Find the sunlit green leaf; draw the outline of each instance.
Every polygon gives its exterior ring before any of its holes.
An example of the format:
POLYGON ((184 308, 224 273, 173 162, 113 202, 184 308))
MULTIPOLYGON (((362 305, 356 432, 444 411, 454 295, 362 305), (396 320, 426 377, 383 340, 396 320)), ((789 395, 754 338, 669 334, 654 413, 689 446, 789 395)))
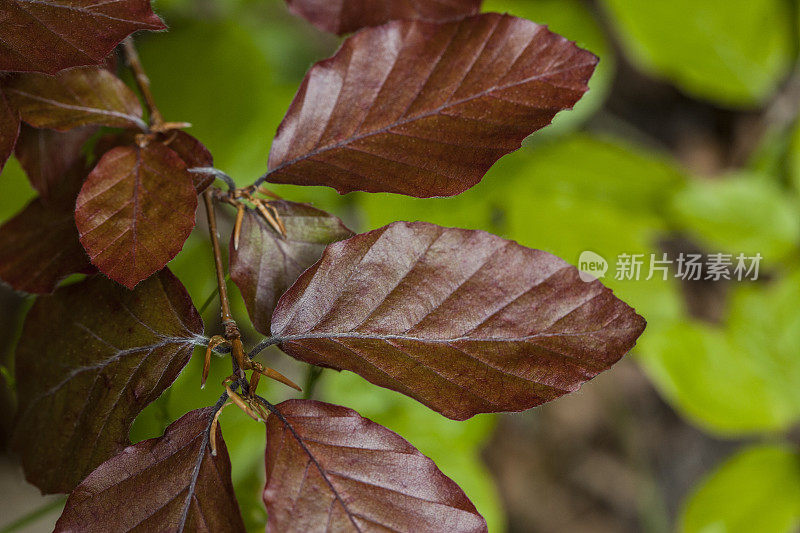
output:
POLYGON ((783 430, 800 419, 800 360, 797 356, 797 347, 800 343, 800 309, 796 306, 800 298, 800 273, 795 273, 767 287, 756 285, 741 287, 733 294, 727 319, 722 328, 698 323, 680 322, 650 333, 647 342, 641 345, 639 359, 656 385, 671 403, 697 423, 710 430, 724 434, 735 434, 783 430))
POLYGON ((797 530, 800 525, 800 457, 796 451, 786 446, 756 446, 739 453, 725 463, 703 482, 686 503, 681 522, 680 530, 684 533, 789 533, 797 530))
POLYGON ((744 253, 748 255, 759 253, 765 258, 765 269, 783 258, 800 244, 800 209, 795 201, 773 181, 761 178, 757 175, 741 174, 710 180, 696 180, 675 197, 672 208, 677 224, 692 237, 696 238, 712 252, 744 253))
POLYGON ((782 0, 676 0, 672 1, 602 0, 602 4, 623 43, 623 48, 636 63, 647 71, 671 81, 689 94, 730 106, 754 106, 763 102, 772 94, 787 72, 792 62, 793 44, 792 18, 789 11, 789 3, 782 0))

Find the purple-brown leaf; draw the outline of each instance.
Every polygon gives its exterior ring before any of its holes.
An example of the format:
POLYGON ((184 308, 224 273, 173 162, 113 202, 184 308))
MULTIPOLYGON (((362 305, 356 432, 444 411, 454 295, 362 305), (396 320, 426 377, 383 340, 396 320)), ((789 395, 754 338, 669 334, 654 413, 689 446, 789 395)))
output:
POLYGON ((84 161, 86 157, 82 151, 83 144, 98 130, 93 125, 74 129, 64 132, 46 129, 41 129, 23 125, 15 150, 15 154, 31 183, 45 201, 64 179, 70 169, 84 161))
POLYGON ((74 490, 68 499, 62 515, 56 524, 55 531, 108 532, 141 531, 164 532, 199 531, 216 532, 245 532, 244 526, 231 481, 231 463, 218 425, 216 429, 217 456, 212 456, 209 444, 210 426, 216 408, 209 407, 190 412, 169 426, 162 437, 146 440, 127 448, 98 467, 74 490))
POLYGON ((1 87, 0 88, 0 172, 13 152, 20 132, 20 120, 19 113, 10 106, 1 87))
POLYGON ((80 243, 74 217, 75 198, 88 171, 82 161, 77 161, 58 181, 52 184, 49 198, 38 197, 19 213, 0 227, 0 278, 16 290, 32 293, 50 293, 63 278, 73 273, 85 271, 90 265, 89 259, 80 243))
POLYGON ((130 288, 162 268, 179 252, 194 226, 197 198, 191 175, 187 171, 186 165, 174 151, 157 142, 152 142, 145 147, 129 146, 113 148, 103 156, 88 177, 77 199, 75 215, 81 241, 95 266, 109 277, 130 288))
POLYGON ((322 366, 353 371, 375 384, 407 394, 451 419, 463 420, 481 412, 522 411, 578 389, 581 384, 608 368, 633 347, 646 322, 598 281, 583 282, 576 269, 555 256, 480 231, 443 228, 432 224, 399 222, 328 246, 321 260, 305 272, 280 300, 272 319, 272 334, 285 352, 300 360, 322 366))
POLYGON ((279 235, 257 211, 248 210, 244 216, 238 250, 232 238, 230 242, 230 269, 231 277, 241 291, 254 328, 264 334, 269 334, 269 326, 273 311, 280 297, 306 269, 318 261, 327 244, 351 237, 354 233, 346 227, 339 218, 305 204, 283 201, 274 201, 270 204, 276 209, 286 228, 286 238, 279 235))
POLYGON ((392 20, 405 19, 416 19, 442 22, 456 19, 477 13, 483 0, 286 0, 290 10, 323 30, 341 35, 352 32, 364 27, 381 25, 392 20))
POLYGON ((445 24, 412 21, 395 21, 379 27, 367 29, 347 39, 335 56, 314 66, 307 75, 279 129, 270 153, 268 181, 304 185, 328 185, 343 193, 356 190, 399 193, 420 197, 455 195, 474 186, 500 157, 519 148, 524 137, 547 125, 558 111, 572 107, 585 91, 598 58, 564 38, 532 22, 506 15, 484 14, 445 24))
POLYGON ((112 73, 102 68, 82 68, 65 71, 55 76, 39 74, 22 74, 15 77, 8 83, 5 90, 10 103, 19 110, 22 120, 38 128, 48 128, 62 131, 86 125, 101 125, 113 127, 146 129, 146 125, 142 119, 142 109, 138 99, 131 89, 112 73))
POLYGON ((115 0, 111 1, 79 0, 0 0, 0 71, 32 71, 53 74, 63 69, 79 66, 101 64, 119 42, 130 34, 138 30, 157 30, 166 29, 163 23, 152 11, 149 0, 115 0))
POLYGON ((273 414, 268 417, 266 461, 267 478, 264 497, 268 512, 267 532, 345 531, 487 532, 486 523, 460 488, 440 471, 432 461, 397 434, 365 418, 349 408, 308 400, 289 400, 276 406, 284 420, 273 414))
POLYGON ((183 285, 166 269, 130 291, 100 276, 59 289, 51 296, 40 297, 28 313, 16 352, 16 375, 19 403, 12 443, 13 449, 21 456, 27 479, 46 493, 71 491, 85 476, 128 444, 129 429, 136 415, 168 388, 188 361, 204 326, 183 285))
MULTIPOLYGON (((168 141, 168 147, 177 153, 185 163, 188 168, 209 167, 213 167, 213 157, 205 146, 198 140, 192 136, 182 131, 177 131, 166 134, 168 141)), ((215 179, 214 174, 202 173, 192 173, 193 182, 197 193, 201 193, 213 183, 215 179)))

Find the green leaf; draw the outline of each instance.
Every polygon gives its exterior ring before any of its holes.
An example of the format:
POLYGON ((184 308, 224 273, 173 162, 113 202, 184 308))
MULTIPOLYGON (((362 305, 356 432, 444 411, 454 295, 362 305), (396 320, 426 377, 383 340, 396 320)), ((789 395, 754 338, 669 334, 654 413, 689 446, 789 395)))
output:
POLYGON ((773 445, 751 447, 731 458, 703 482, 686 503, 681 520, 680 530, 684 533, 792 533, 800 526, 800 457, 796 450, 786 446, 773 445))
POLYGON ((798 123, 791 140, 789 155, 789 166, 790 178, 796 192, 800 195, 800 123, 798 123))
POLYGON ((709 252, 743 253, 750 255, 761 253, 768 268, 794 250, 800 242, 800 209, 796 201, 776 184, 755 174, 737 174, 712 180, 696 180, 674 198, 672 211, 679 227, 690 235, 699 239, 709 252))
POLYGON ((708 430, 727 435, 784 430, 800 419, 800 360, 797 356, 797 347, 800 343, 800 309, 796 306, 800 298, 800 273, 796 272, 768 287, 752 286, 739 287, 733 295, 727 320, 722 328, 697 323, 679 322, 649 333, 647 342, 640 345, 639 360, 655 384, 670 402, 691 419, 708 430))
POLYGON ((732 107, 760 105, 771 95, 787 73, 793 60, 793 23, 788 3, 781 0, 684 0, 644 2, 640 0, 602 0, 602 4, 622 42, 623 48, 634 62, 647 72, 669 80, 691 95, 732 107))
POLYGON ((500 166, 483 181, 496 180, 504 182, 502 194, 505 211, 506 235, 525 245, 553 253, 578 266, 581 252, 591 251, 600 255, 608 262, 609 268, 602 281, 614 290, 615 294, 633 306, 646 318, 652 328, 662 319, 674 318, 681 315, 681 302, 673 280, 655 277, 648 281, 644 280, 648 272, 639 280, 615 280, 615 263, 619 254, 644 254, 649 261, 649 254, 658 254, 657 240, 668 230, 664 215, 664 202, 683 186, 685 178, 671 161, 659 154, 616 141, 583 135, 573 135, 567 139, 535 147, 507 159, 508 164, 500 166))
POLYGON ((589 91, 575 106, 573 110, 557 114, 551 126, 533 135, 537 137, 573 130, 597 111, 603 103, 610 91, 616 66, 616 58, 603 30, 593 14, 581 0, 489 0, 483 3, 483 11, 504 12, 542 24, 546 24, 550 30, 560 34, 575 42, 580 47, 588 50, 598 56, 600 60, 594 74, 588 82, 589 91))

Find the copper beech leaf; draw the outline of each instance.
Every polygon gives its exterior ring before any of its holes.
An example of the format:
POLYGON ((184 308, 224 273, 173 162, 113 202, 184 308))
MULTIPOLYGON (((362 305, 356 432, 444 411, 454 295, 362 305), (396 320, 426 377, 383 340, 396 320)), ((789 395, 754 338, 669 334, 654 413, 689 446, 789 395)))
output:
POLYGON ((598 281, 584 282, 575 268, 554 256, 481 231, 443 228, 432 224, 399 222, 328 246, 320 261, 304 273, 280 300, 272 319, 272 340, 293 357, 312 364, 353 371, 373 383, 408 395, 450 418, 462 421, 478 413, 524 410, 578 389, 581 384, 608 368, 632 348, 645 326, 645 321, 598 281))
MULTIPOLYGON (((198 140, 192 136, 182 131, 176 131, 165 134, 168 147, 177 153, 185 163, 188 168, 209 167, 213 167, 213 157, 206 147, 198 140)), ((204 173, 191 173, 195 188, 198 193, 202 192, 214 182, 215 178, 214 174, 204 173)))
MULTIPOLYGON (((0 226, 0 278, 16 290, 32 293, 51 293, 62 279, 70 274, 84 271, 91 266, 89 259, 80 242, 74 218, 75 198, 88 171, 82 161, 77 161, 52 187, 50 198, 38 197, 28 204, 23 210, 0 226)), ((59 157, 53 154, 54 160, 59 157)))
POLYGON ((142 108, 138 99, 131 89, 112 73, 102 68, 80 68, 66 71, 54 76, 39 74, 22 74, 15 77, 7 83, 5 90, 10 103, 19 110, 22 120, 35 127, 53 129, 62 131, 81 126, 93 124, 114 127, 148 129, 142 118, 142 108))
POLYGON ((500 157, 519 148, 524 137, 548 124, 558 111, 572 107, 587 89, 586 84, 598 59, 566 39, 530 21, 506 15, 484 14, 449 23, 398 21, 362 31, 346 40, 335 56, 312 67, 294 99, 272 145, 266 179, 270 182, 330 186, 342 193, 357 190, 400 193, 420 197, 455 195, 474 186, 500 157))
POLYGON ((11 107, 6 98, 4 91, 0 88, 0 172, 13 152, 20 132, 20 119, 19 114, 15 109, 11 107))
POLYGON ((174 151, 157 142, 152 142, 145 147, 133 146, 117 147, 105 153, 87 179, 77 199, 75 210, 75 216, 81 242, 96 267, 109 277, 130 288, 160 269, 179 252, 194 226, 197 198, 191 175, 187 171, 186 165, 174 151))
POLYGON ((129 447, 100 465, 70 494, 64 510, 55 527, 56 532, 76 531, 89 532, 157 531, 162 532, 203 531, 212 532, 245 532, 244 526, 231 481, 231 465, 219 424, 216 428, 216 456, 212 455, 209 443, 211 421, 217 408, 209 407, 191 411, 170 425, 162 437, 146 440, 129 447))
POLYGON ((0 71, 33 71, 53 74, 66 68, 103 63, 115 46, 130 34, 138 30, 160 30, 166 28, 162 21, 151 11, 150 0, 115 0, 109 1, 83 0, 0 0, 0 71))
POLYGON ((337 217, 306 204, 284 201, 274 201, 270 203, 279 214, 287 233, 285 238, 275 231, 258 211, 248 210, 243 219, 238 250, 232 238, 230 242, 230 269, 231 277, 241 291, 252 322, 256 330, 269 335, 269 326, 273 311, 280 297, 306 269, 318 261, 327 244, 350 237, 354 234, 337 217))
POLYGON ((272 414, 267 418, 266 483, 264 498, 268 512, 267 532, 343 531, 484 532, 488 529, 485 521, 461 489, 440 471, 432 461, 397 434, 347 408, 310 400, 290 400, 275 406, 282 416, 272 414))
POLYGON ((41 129, 23 125, 15 150, 15 154, 32 185, 46 201, 53 190, 58 189, 59 184, 71 168, 86 158, 82 150, 83 145, 98 129, 92 125, 73 129, 66 132, 60 132, 48 129, 41 129))
POLYGON ((128 444, 129 429, 136 415, 168 388, 188 361, 203 329, 203 324, 184 287, 166 268, 130 291, 99 275, 59 289, 51 296, 40 297, 28 313, 16 352, 16 378, 20 393, 12 446, 21 457, 27 479, 46 493, 71 491, 85 476, 128 444))
POLYGON ((342 35, 369 26, 376 26, 396 19, 417 19, 433 21, 448 21, 477 13, 483 0, 312 0, 286 0, 290 10, 294 13, 304 18, 322 30, 342 35))

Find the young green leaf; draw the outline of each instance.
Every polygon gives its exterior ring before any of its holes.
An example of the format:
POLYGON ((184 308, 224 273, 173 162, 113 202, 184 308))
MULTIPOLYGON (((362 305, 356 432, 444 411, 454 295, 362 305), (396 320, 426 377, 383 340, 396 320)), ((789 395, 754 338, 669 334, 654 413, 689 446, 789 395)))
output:
POLYGON ((187 171, 186 165, 176 153, 158 142, 152 142, 145 147, 131 146, 117 147, 106 153, 88 177, 77 199, 75 216, 81 242, 97 268, 111 278, 130 288, 160 269, 179 252, 194 226, 197 198, 191 175, 187 171))
POLYGON ((0 71, 33 71, 54 74, 62 69, 86 65, 101 64, 117 44, 130 34, 138 30, 161 30, 166 28, 162 21, 151 11, 150 0, 119 0, 100 2, 89 0, 0 0, 3 23, 0 27, 0 71))
POLYGON ((376 384, 408 395, 450 418, 462 420, 481 412, 522 411, 578 389, 581 384, 608 368, 632 348, 645 326, 645 321, 598 281, 582 281, 576 268, 545 252, 530 249, 481 231, 443 228, 432 224, 399 222, 328 246, 320 261, 306 271, 280 299, 272 320, 273 340, 287 353, 300 360, 322 366, 353 371, 376 384))
POLYGON ((22 74, 12 79, 7 83, 5 91, 10 103, 18 109, 23 120, 35 127, 54 129, 62 131, 90 124, 126 128, 135 128, 146 129, 146 125, 142 119, 142 110, 138 98, 122 81, 109 71, 101 68, 80 68, 63 72, 55 76, 39 74, 22 74))
POLYGON ((52 191, 58 189, 58 184, 63 180, 69 169, 85 160, 85 156, 82 150, 83 145, 98 129, 93 126, 89 126, 73 129, 66 132, 59 132, 54 130, 34 128, 23 124, 15 150, 15 154, 32 185, 46 202, 52 191))
POLYGON ((416 19, 434 21, 447 21, 478 13, 482 0, 407 0, 403 1, 387 0, 370 1, 358 0, 286 0, 290 10, 295 14, 304 18, 322 30, 342 35, 369 26, 377 26, 392 20, 407 19, 416 19))
POLYGON ((20 132, 20 120, 19 113, 9 105, 2 87, 0 87, 0 170, 1 172, 6 162, 13 152, 20 132))
POLYGON ((607 20, 618 35, 622 50, 640 70, 665 78, 690 95, 707 99, 722 105, 736 107, 761 107, 784 81, 795 61, 796 33, 797 20, 791 5, 779 0, 762 0, 755 2, 744 0, 673 0, 669 2, 643 2, 639 0, 602 0, 597 4, 606 12, 607 20))
POLYGON ((796 532, 800 526, 800 455, 797 449, 784 445, 757 445, 741 451, 726 462, 698 486, 686 503, 680 522, 680 532, 685 533, 706 533, 718 531, 728 533, 787 533, 796 532))
POLYGON ((500 157, 519 148, 524 137, 548 124, 558 111, 572 107, 587 89, 586 85, 598 59, 569 41, 530 21, 505 15, 485 14, 443 24, 414 21, 398 21, 362 31, 347 40, 335 56, 314 66, 307 75, 279 129, 270 153, 268 181, 304 185, 328 185, 343 193, 356 190, 400 193, 416 197, 452 196, 473 187, 500 157))
POLYGON ((281 416, 273 414, 267 418, 266 481, 264 499, 269 515, 267 532, 334 530, 345 531, 486 532, 486 523, 460 488, 440 471, 432 461, 397 434, 365 418, 349 408, 308 400, 290 400, 275 406, 281 416))
POLYGON ((120 531, 181 531, 245 532, 244 526, 231 481, 231 464, 219 425, 216 426, 216 456, 212 455, 209 441, 212 420, 217 406, 191 411, 169 426, 162 437, 146 440, 127 448, 98 467, 73 491, 55 528, 56 532, 75 531, 95 532, 120 531))
POLYGON ((352 236, 353 232, 346 228, 339 218, 305 204, 285 201, 271 202, 285 226, 286 237, 279 235, 257 211, 247 210, 242 221, 240 240, 237 248, 234 238, 230 242, 230 276, 240 289, 255 329, 269 335, 269 326, 273 311, 280 297, 306 269, 319 260, 326 245, 352 236))
POLYGON ((45 492, 69 492, 89 473, 128 444, 129 429, 136 415, 168 388, 188 361, 203 329, 203 324, 184 287, 166 268, 130 291, 100 276, 59 289, 53 295, 39 298, 27 316, 16 353, 16 378, 19 392, 19 405, 12 442, 13 448, 21 456, 27 479, 45 492))
MULTIPOLYGON (((82 161, 78 161, 52 188, 52 195, 48 198, 39 197, 34 200, 18 214, 0 227, 0 278, 17 290, 32 293, 50 293, 63 278, 72 273, 84 271, 90 267, 90 261, 80 242, 74 218, 75 198, 88 171, 82 161)), ((54 153, 53 159, 58 160, 54 153)))

